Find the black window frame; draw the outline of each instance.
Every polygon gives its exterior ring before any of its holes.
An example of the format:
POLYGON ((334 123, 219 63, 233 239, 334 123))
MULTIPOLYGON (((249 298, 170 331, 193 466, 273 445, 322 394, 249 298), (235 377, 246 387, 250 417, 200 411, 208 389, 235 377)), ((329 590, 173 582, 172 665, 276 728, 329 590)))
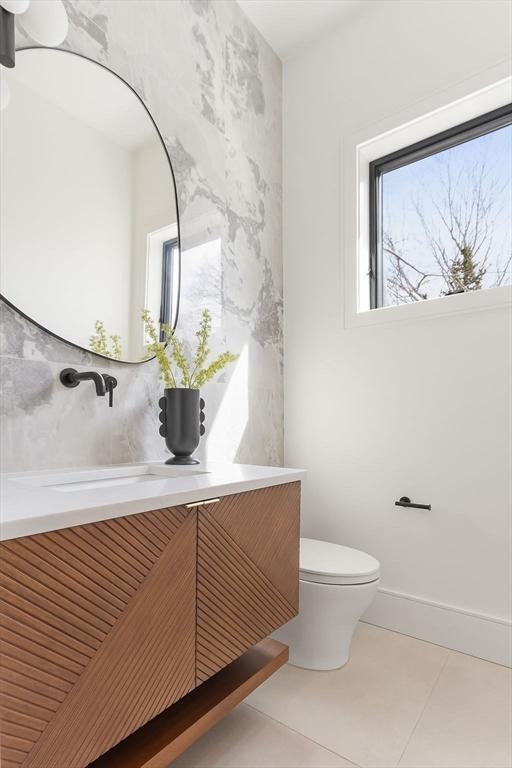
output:
POLYGON ((369 167, 369 269, 368 273, 370 282, 370 310, 383 307, 384 286, 383 280, 382 235, 382 217, 383 211, 382 188, 382 177, 384 173, 392 171, 499 129, 512 123, 512 102, 504 106, 484 114, 370 162, 369 167))
MULTIPOLYGON (((162 265, 160 317, 159 319, 160 325, 170 325, 173 307, 172 306, 173 284, 174 260, 176 251, 179 251, 179 242, 177 237, 162 242, 162 265)), ((163 343, 166 339, 166 334, 160 327, 159 340, 163 343)))

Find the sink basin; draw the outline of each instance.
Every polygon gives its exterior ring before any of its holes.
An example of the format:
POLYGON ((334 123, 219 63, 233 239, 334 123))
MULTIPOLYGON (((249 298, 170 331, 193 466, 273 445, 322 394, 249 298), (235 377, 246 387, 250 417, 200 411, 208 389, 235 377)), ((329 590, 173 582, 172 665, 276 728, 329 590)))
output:
POLYGON ((125 486, 150 482, 171 481, 180 478, 207 474, 209 473, 189 467, 185 468, 162 466, 141 465, 141 466, 120 467, 90 470, 83 470, 54 473, 15 480, 17 482, 36 487, 43 487, 60 492, 72 492, 98 489, 115 486, 125 486))

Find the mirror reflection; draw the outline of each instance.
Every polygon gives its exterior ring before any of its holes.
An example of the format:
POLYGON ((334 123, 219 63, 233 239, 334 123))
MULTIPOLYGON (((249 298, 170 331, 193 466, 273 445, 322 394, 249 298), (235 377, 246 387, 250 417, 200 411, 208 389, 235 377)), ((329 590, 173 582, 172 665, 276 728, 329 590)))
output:
POLYGON ((179 295, 179 229, 173 173, 162 139, 143 103, 129 86, 109 70, 81 56, 64 51, 47 49, 27 49, 17 53, 16 67, 7 73, 10 99, 1 112, 1 291, 4 298, 22 313, 52 333, 83 348, 123 361, 142 361, 147 355, 141 310, 148 308, 156 322, 176 324, 179 295))

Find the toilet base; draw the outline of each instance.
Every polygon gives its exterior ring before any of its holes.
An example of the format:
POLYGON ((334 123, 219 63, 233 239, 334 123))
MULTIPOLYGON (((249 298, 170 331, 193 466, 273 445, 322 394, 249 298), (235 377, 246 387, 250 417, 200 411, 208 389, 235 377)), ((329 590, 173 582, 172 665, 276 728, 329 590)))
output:
POLYGON ((273 637, 289 646, 289 663, 302 668, 314 670, 332 670, 342 667, 349 659, 352 636, 359 620, 376 595, 379 579, 366 584, 346 585, 325 584, 300 580, 299 585, 299 596, 300 602, 299 615, 274 633, 273 637))

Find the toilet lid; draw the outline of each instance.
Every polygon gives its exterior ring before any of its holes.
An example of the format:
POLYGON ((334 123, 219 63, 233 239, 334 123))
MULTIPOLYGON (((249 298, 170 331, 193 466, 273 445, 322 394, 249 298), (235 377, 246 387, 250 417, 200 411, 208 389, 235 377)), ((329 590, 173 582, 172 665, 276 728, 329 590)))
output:
POLYGON ((300 539, 300 580, 331 584, 364 584, 374 581, 380 577, 380 562, 370 555, 355 549, 329 542, 305 538, 300 539))

